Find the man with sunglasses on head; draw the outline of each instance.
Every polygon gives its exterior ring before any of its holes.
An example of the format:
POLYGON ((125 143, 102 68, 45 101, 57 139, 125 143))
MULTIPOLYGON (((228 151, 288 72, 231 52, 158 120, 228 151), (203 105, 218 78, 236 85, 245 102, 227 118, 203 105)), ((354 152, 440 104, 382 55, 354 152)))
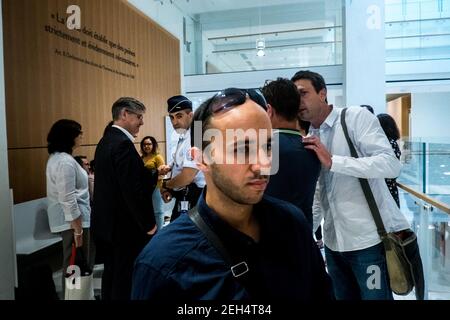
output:
POLYGON ((313 240, 310 227, 298 208, 286 202, 264 195, 270 174, 272 157, 271 145, 272 133, 271 123, 266 111, 266 104, 261 94, 255 91, 230 88, 220 92, 204 103, 196 110, 191 128, 193 153, 198 168, 204 173, 207 184, 195 208, 172 223, 145 248, 136 261, 133 279, 132 299, 140 299, 185 301, 204 300, 303 300, 328 300, 332 298, 330 283, 321 255, 313 240))
POLYGON ((279 142, 279 169, 271 178, 266 190, 266 194, 289 202, 301 209, 312 229, 312 208, 317 181, 320 171, 320 162, 313 151, 305 149, 302 140, 302 136, 297 128, 298 124, 298 115, 300 103, 300 95, 294 83, 287 79, 279 78, 274 81, 267 82, 261 90, 268 104, 268 114, 274 129, 275 141, 279 142))
POLYGON ((113 123, 105 129, 104 135, 96 147, 95 160, 96 165, 94 190, 95 196, 93 213, 91 219, 91 228, 97 245, 104 254, 104 270, 102 280, 102 300, 130 300, 133 264, 139 253, 156 231, 152 202, 152 194, 157 181, 158 173, 146 170, 133 142, 143 124, 143 116, 146 110, 145 106, 139 101, 132 98, 124 97, 117 100, 112 107, 113 123))
POLYGON ((173 127, 179 135, 178 142, 172 156, 173 163, 169 166, 165 165, 160 168, 162 172, 166 173, 171 171, 170 179, 162 182, 161 193, 166 204, 174 197, 176 200, 171 217, 171 221, 175 220, 183 210, 187 210, 195 206, 205 184, 204 174, 199 171, 195 164, 189 156, 189 151, 191 147, 190 131, 189 130, 193 118, 192 103, 188 98, 181 95, 176 95, 167 100, 169 116, 173 127))

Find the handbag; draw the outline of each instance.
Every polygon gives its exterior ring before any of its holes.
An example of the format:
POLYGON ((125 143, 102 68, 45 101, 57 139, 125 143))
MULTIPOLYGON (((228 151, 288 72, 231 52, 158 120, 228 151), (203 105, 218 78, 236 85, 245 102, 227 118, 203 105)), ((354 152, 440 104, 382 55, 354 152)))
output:
POLYGON ((72 247, 72 251, 68 268, 65 277, 65 292, 64 296, 65 300, 95 300, 94 294, 93 277, 93 272, 89 267, 83 251, 81 247, 77 248, 73 242, 72 247))
MULTIPOLYGON (((386 261, 389 277, 391 290, 398 295, 406 295, 410 293, 415 286, 417 300, 424 300, 424 281, 423 268, 416 235, 411 229, 387 233, 384 226, 378 207, 367 179, 359 178, 360 183, 370 209, 377 228, 378 233, 384 246, 386 257, 386 261)), ((359 158, 356 150, 349 136, 347 126, 345 121, 346 107, 341 112, 341 123, 352 157, 359 158)))

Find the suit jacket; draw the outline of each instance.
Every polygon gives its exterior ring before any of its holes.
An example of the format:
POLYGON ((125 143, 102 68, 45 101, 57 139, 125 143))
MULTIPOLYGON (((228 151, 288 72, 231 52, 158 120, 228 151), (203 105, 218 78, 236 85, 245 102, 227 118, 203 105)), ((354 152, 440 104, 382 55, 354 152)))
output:
POLYGON ((95 154, 95 161, 96 165, 94 191, 95 195, 94 208, 91 218, 91 228, 95 239, 105 244, 112 245, 122 243, 140 243, 147 242, 151 238, 146 234, 155 226, 155 221, 152 200, 152 194, 156 184, 158 176, 156 170, 152 171, 145 168, 142 160, 129 138, 117 128, 111 127, 106 130, 104 135, 97 146, 95 154))

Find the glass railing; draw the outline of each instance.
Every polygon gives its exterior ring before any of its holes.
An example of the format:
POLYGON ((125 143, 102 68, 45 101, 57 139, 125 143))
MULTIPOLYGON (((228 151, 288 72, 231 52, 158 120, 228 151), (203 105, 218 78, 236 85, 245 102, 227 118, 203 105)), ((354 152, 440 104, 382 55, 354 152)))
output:
MULTIPOLYGON (((417 236, 424 270, 425 284, 425 299, 430 300, 450 300, 450 206, 435 200, 421 193, 400 184, 400 188, 399 192, 401 209, 410 222, 412 229, 416 232, 417 236)), ((405 298, 414 299, 414 295, 411 294, 405 298)))
POLYGON ((185 55, 185 75, 236 72, 304 67, 313 66, 342 65, 342 26, 329 25, 320 27, 288 29, 284 28, 271 32, 237 34, 231 31, 228 36, 198 37, 201 39, 190 44, 190 53, 185 55))
MULTIPOLYGON (((189 28, 191 42, 187 45, 184 53, 185 63, 185 75, 207 74, 292 68, 301 68, 319 66, 343 65, 343 25, 326 23, 305 28, 294 28, 281 24, 274 26, 270 32, 257 32, 257 27, 251 28, 252 32, 245 32, 235 30, 231 27, 227 36, 203 33, 201 26, 189 28), (256 49, 260 44, 261 50, 256 49)), ((450 60, 450 17, 443 16, 437 18, 398 20, 385 22, 385 30, 386 62, 394 62, 432 60, 450 60)))
POLYGON ((417 139, 404 141, 401 143, 402 147, 402 160, 403 166, 401 175, 398 180, 400 182, 419 192, 429 195, 438 200, 450 205, 450 143, 445 143, 445 141, 450 141, 450 138, 432 139, 428 138, 425 140, 417 139))
POLYGON ((434 300, 441 299, 450 300, 450 143, 446 143, 450 138, 432 139, 416 139, 402 142, 402 162, 403 166, 401 174, 397 180, 400 186, 399 190, 401 210, 409 220, 413 229, 417 234, 424 268, 425 280, 425 295, 426 299, 434 300))
POLYGON ((403 166, 401 175, 398 179, 398 181, 407 185, 420 192, 425 192, 425 187, 426 183, 424 182, 425 176, 425 150, 426 144, 421 142, 413 141, 404 141, 402 149, 402 160, 403 166))

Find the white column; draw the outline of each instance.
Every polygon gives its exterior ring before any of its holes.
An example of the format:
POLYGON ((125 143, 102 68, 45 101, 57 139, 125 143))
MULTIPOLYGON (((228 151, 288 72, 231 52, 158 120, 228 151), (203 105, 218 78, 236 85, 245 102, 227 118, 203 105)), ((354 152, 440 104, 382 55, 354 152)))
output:
POLYGON ((366 104, 371 105, 374 109, 376 114, 386 111, 385 92, 385 12, 384 0, 345 0, 344 13, 344 56, 343 60, 344 68, 344 98, 346 106, 366 104))
MULTIPOLYGON (((14 299, 15 269, 15 255, 12 218, 11 205, 11 198, 9 188, 8 163, 7 150, 6 123, 5 100, 5 93, 3 53, 3 28, 2 15, 0 14, 0 102, 0 300, 14 299)), ((0 2, 0 13, 2 13, 2 2, 0 2)))

